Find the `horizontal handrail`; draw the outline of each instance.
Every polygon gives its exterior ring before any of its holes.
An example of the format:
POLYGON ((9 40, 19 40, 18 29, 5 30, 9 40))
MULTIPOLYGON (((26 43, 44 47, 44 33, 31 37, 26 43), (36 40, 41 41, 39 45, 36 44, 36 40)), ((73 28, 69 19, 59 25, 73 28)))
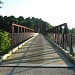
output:
POLYGON ((12 23, 11 28, 11 33, 23 33, 30 32, 34 32, 34 30, 30 28, 20 25, 12 23))

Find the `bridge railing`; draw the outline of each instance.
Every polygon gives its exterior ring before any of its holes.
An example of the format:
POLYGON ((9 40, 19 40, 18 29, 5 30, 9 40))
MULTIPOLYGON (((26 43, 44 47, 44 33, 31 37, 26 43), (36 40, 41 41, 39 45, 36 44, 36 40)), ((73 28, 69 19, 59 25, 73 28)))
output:
POLYGON ((47 35, 50 39, 56 43, 65 50, 69 51, 71 55, 75 56, 74 55, 75 53, 74 54, 75 50, 75 35, 70 34, 68 28, 66 24, 62 24, 64 25, 60 25, 55 27, 50 30, 47 30, 47 35), (64 26, 64 28, 61 27, 64 26))
POLYGON ((33 29, 28 28, 24 26, 19 25, 12 23, 11 30, 11 34, 10 32, 9 36, 11 43, 11 48, 15 47, 23 42, 28 39, 34 36, 36 36, 37 32, 36 34, 33 29))
POLYGON ((20 44, 26 40, 34 36, 35 36, 36 33, 10 33, 9 36, 11 43, 11 48, 12 48, 20 44))

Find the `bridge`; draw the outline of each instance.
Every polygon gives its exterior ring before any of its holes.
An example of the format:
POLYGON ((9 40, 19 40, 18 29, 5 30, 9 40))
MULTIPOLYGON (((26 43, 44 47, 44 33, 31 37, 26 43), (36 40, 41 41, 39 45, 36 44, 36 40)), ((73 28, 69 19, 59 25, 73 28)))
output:
MULTIPOLYGON (((46 32, 42 34, 40 33, 34 33, 36 32, 32 29, 22 26, 16 24, 12 24, 12 28, 11 32, 13 33, 9 34, 9 38, 11 39, 11 49, 12 49, 9 53, 2 57, 2 61, 3 60, 0 65, 1 67, 5 66, 8 67, 6 66, 12 67, 10 66, 16 67, 14 66, 25 67, 23 66, 30 68, 30 67, 35 68, 41 68, 41 67, 45 68, 49 67, 50 68, 57 67, 61 68, 60 67, 74 68, 75 66, 75 52, 74 54, 75 46, 75 36, 71 34, 70 33, 68 29, 68 27, 66 23, 59 25, 52 28, 48 30, 45 30, 46 32)), ((72 69, 68 70, 67 68, 65 73, 63 72, 63 74, 67 74, 68 73, 69 75, 74 74, 75 74, 75 68, 72 73, 72 69)), ((62 70, 64 69, 59 69, 59 71, 64 71, 62 70)), ((9 75, 14 71, 15 70, 12 70, 9 75)), ((54 71, 57 72, 58 75, 58 71, 54 71)), ((2 70, 1 71, 3 74, 2 70)))

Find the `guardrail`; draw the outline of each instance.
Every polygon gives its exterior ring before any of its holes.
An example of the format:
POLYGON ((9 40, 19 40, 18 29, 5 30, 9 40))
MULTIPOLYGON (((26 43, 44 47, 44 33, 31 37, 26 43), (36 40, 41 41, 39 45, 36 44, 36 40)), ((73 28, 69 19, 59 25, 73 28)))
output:
POLYGON ((70 34, 69 30, 66 23, 63 24, 55 27, 54 27, 48 30, 47 31, 47 35, 50 39, 56 43, 65 50, 69 51, 71 55, 75 56, 73 55, 75 55, 74 51, 75 53, 75 35, 70 34), (63 27, 64 25, 64 29, 63 27))
POLYGON ((36 35, 36 33, 10 33, 9 36, 11 43, 11 48, 12 48, 20 44, 26 40, 36 35))
POLYGON ((36 35, 36 33, 34 33, 34 30, 30 28, 20 25, 13 23, 12 22, 11 29, 11 34, 10 32, 9 36, 11 43, 11 48, 12 48, 20 44, 26 40, 36 35))

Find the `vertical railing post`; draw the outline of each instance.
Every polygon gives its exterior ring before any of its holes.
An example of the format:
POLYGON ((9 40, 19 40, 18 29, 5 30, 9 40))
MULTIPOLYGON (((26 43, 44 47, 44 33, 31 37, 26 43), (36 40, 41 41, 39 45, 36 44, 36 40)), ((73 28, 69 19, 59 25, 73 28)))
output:
POLYGON ((74 57, 74 54, 72 46, 72 33, 71 36, 71 40, 70 51, 70 55, 71 53, 74 57))
POLYGON ((23 31, 22 30, 22 26, 21 29, 21 34, 23 31))
POLYGON ((61 35, 62 27, 60 25, 59 30, 59 44, 61 47, 61 35))
POLYGON ((55 43, 56 41, 56 28, 54 28, 55 30, 55 43))
POLYGON ((12 23, 11 29, 11 33, 15 32, 14 31, 14 25, 12 23))
POLYGON ((62 35, 62 48, 64 48, 64 32, 62 35))
POLYGON ((57 43, 59 46, 59 27, 57 27, 57 43))

